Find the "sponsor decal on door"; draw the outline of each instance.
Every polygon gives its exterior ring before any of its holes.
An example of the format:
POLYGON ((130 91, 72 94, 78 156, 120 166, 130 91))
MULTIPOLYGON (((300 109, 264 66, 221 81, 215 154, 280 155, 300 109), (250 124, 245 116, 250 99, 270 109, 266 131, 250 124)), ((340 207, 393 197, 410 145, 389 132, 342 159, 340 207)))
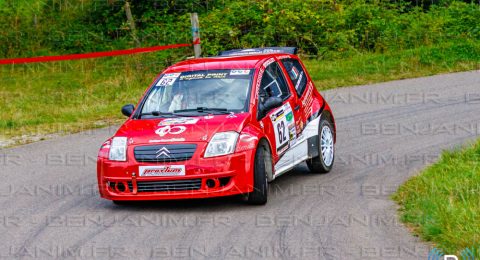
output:
POLYGON ((296 133, 294 116, 291 107, 289 103, 286 103, 271 114, 270 118, 274 129, 276 146, 277 153, 280 154, 284 153, 289 147, 290 143, 296 139, 296 133))

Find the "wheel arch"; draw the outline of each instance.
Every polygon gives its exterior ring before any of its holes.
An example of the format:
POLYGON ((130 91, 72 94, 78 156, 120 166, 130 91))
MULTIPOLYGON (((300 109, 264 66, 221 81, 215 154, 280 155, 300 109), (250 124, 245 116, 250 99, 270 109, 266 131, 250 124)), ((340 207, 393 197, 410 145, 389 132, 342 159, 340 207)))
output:
POLYGON ((268 149, 267 151, 268 156, 270 157, 271 167, 267 168, 270 170, 267 170, 267 177, 268 181, 272 181, 274 178, 274 164, 272 150, 271 144, 265 136, 264 136, 260 138, 257 144, 257 149, 261 148, 262 147, 268 149))
POLYGON ((335 120, 332 113, 330 109, 328 108, 329 109, 324 109, 324 111, 322 111, 321 119, 323 120, 327 120, 331 123, 333 128, 334 142, 336 142, 336 127, 335 120))

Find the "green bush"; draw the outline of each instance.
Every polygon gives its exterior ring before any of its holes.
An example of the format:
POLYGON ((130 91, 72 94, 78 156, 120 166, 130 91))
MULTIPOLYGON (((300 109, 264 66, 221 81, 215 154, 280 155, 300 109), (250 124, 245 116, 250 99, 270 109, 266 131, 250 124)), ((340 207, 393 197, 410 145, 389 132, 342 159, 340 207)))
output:
MULTIPOLYGON (((317 0, 258 0, 236 1, 228 0, 176 1, 130 0, 132 12, 136 21, 137 35, 143 46, 178 43, 191 41, 189 14, 192 10, 199 12, 203 48, 206 55, 214 55, 225 49, 267 46, 298 46, 303 53, 323 59, 347 57, 360 52, 382 53, 388 51, 402 50, 427 46, 455 39, 480 39, 480 8, 477 4, 448 0, 430 1, 419 1, 317 0)), ((48 1, 32 0, 30 4, 13 0, 0 1, 0 23, 11 29, 0 31, 0 54, 5 57, 43 55, 50 53, 75 53, 135 47, 129 27, 126 21, 123 0, 48 1)), ((190 50, 186 48, 181 55, 191 55, 190 50)))

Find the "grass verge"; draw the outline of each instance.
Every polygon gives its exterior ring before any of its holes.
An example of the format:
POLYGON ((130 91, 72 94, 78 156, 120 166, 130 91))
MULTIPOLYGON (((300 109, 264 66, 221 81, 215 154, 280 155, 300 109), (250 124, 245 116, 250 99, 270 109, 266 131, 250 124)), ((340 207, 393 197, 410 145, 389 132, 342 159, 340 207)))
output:
POLYGON ((143 54, 143 55, 58 62, 30 64, 0 67, 1 83, 0 96, 3 112, 0 116, 0 142, 8 145, 36 140, 38 136, 54 133, 70 133, 118 123, 123 119, 120 110, 121 104, 136 103, 146 88, 164 66, 154 62, 155 54, 143 54))
MULTIPOLYGON (((119 57, 8 66, 0 66, 0 98, 3 110, 0 116, 0 146, 9 145, 37 140, 39 136, 55 133, 70 133, 121 122, 123 118, 119 111, 122 104, 135 103, 152 80, 162 69, 167 62, 161 52, 119 57)), ((450 72, 480 69, 480 43, 468 40, 456 43, 446 43, 440 46, 433 46, 382 54, 361 54, 343 59, 329 61, 308 59, 303 59, 313 79, 320 90, 344 86, 364 84, 450 72)))
POLYGON ((415 234, 427 241, 431 241, 446 254, 455 254, 459 257, 461 251, 468 247, 475 254, 476 259, 480 258, 480 140, 473 145, 462 150, 444 152, 438 162, 427 168, 419 175, 412 178, 402 185, 397 192, 393 195, 393 199, 400 205, 400 211, 401 219, 409 225, 415 234))
POLYGON ((461 42, 452 42, 434 46, 426 46, 413 49, 381 54, 359 54, 349 58, 331 61, 325 61, 305 60, 304 62, 312 78, 315 82, 318 89, 322 90, 344 86, 348 86, 368 84, 393 80, 433 75, 437 74, 480 69, 480 42, 466 40, 461 42))

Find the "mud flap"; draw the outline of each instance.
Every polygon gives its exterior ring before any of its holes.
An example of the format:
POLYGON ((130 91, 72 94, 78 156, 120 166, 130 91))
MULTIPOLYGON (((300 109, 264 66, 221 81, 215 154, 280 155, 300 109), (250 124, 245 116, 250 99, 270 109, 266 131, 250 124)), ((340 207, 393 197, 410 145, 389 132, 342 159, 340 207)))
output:
POLYGON ((312 136, 307 139, 308 145, 308 156, 309 158, 313 158, 319 156, 319 136, 317 135, 313 135, 315 136, 312 136))

